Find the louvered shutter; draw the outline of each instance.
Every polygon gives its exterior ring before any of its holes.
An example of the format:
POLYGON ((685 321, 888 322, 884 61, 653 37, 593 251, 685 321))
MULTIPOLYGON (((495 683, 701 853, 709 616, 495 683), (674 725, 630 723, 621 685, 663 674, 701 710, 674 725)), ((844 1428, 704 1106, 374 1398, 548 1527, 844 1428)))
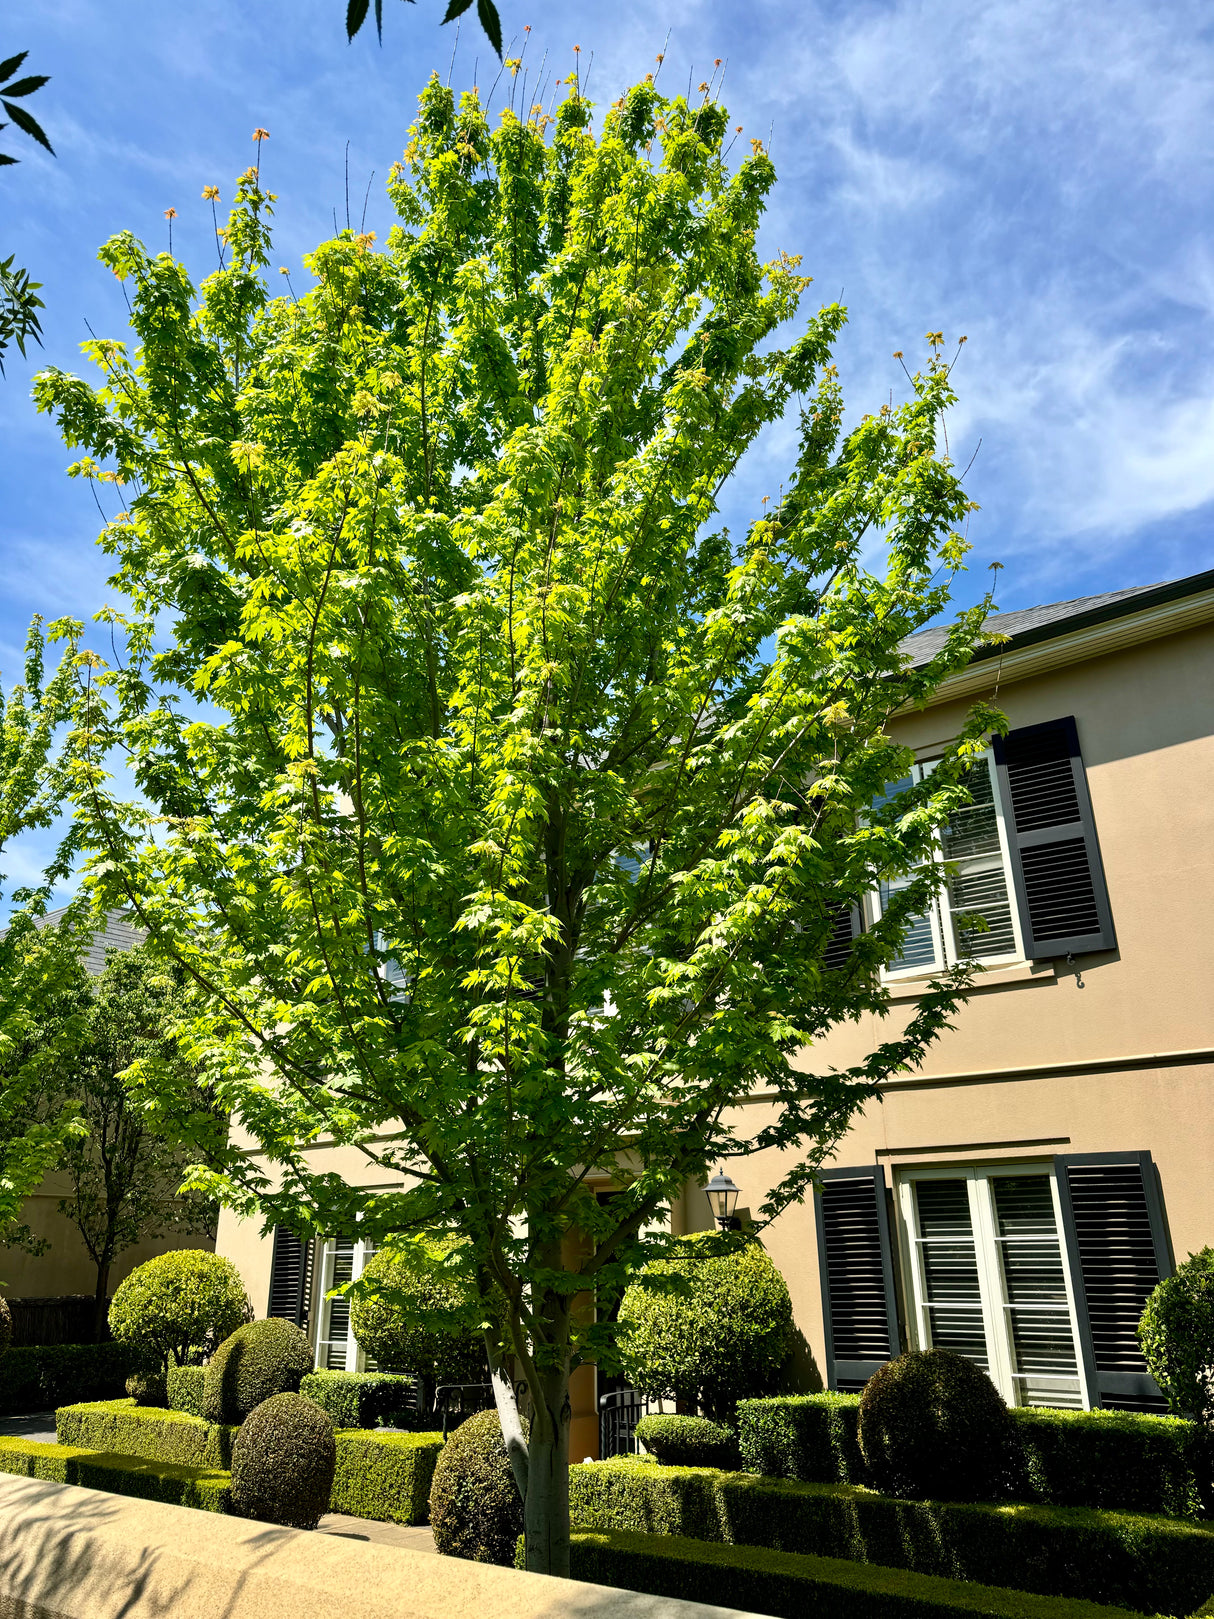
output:
POLYGON ((1159 1281, 1170 1274, 1173 1268, 1156 1168, 1148 1152, 1068 1155, 1055 1158, 1065 1246, 1070 1267, 1089 1394, 1093 1404, 1148 1410, 1166 1409, 1158 1387, 1150 1376, 1135 1335, 1146 1300, 1159 1281))
POLYGON ((311 1299, 312 1243, 301 1239, 286 1228, 278 1227, 274 1231, 272 1264, 268 1316, 289 1319, 304 1328, 307 1324, 311 1299))
POLYGON ((1033 960, 1115 948, 1114 931, 1075 720, 1069 717, 994 736, 993 749, 1007 815, 1008 840, 1026 953, 1033 960))
POLYGON ((837 970, 846 966, 853 942, 861 931, 860 908, 841 902, 827 906, 830 927, 823 954, 823 965, 830 970, 837 970))
POLYGON ((900 1352, 892 1256, 885 1193, 884 1174, 880 1164, 853 1169, 822 1170, 815 1198, 816 1220, 826 1346, 826 1379, 830 1389, 859 1389, 878 1368, 900 1352))

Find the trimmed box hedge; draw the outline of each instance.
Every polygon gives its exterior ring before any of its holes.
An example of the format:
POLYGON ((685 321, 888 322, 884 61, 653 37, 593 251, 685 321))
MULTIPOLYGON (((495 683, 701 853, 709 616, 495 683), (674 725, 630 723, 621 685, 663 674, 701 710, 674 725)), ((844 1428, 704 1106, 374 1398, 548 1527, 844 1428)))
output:
POLYGON ((337 1466, 329 1504, 333 1511, 369 1519, 404 1524, 422 1524, 428 1521, 431 1480, 444 1442, 441 1433, 412 1434, 358 1429, 337 1432, 337 1466))
POLYGON ((433 1414, 419 1412, 417 1379, 400 1374, 380 1373, 350 1373, 322 1370, 305 1375, 298 1391, 326 1410, 339 1429, 374 1428, 380 1420, 391 1419, 393 1425, 413 1431, 433 1430, 433 1414))
POLYGON ((167 1391, 170 1410, 198 1417, 202 1417, 202 1402, 206 1368, 200 1365, 170 1366, 167 1373, 167 1391))
POLYGON ((0 1357, 0 1414, 19 1414, 48 1409, 67 1401, 94 1400, 122 1395, 133 1364, 130 1348, 122 1343, 107 1342, 96 1344, 67 1344, 15 1347, 0 1357))
MULTIPOLYGON (((128 1399, 63 1407, 55 1413, 59 1445, 137 1458, 157 1464, 200 1469, 230 1468, 232 1446, 240 1427, 209 1423, 185 1413, 137 1405, 128 1399)), ((431 1479, 443 1441, 441 1433, 410 1434, 371 1429, 347 1429, 336 1433, 337 1467, 331 1498, 331 1510, 382 1521, 415 1524, 427 1522, 431 1479)))
POLYGON ((196 1468, 230 1468, 232 1444, 240 1428, 232 1425, 212 1424, 182 1411, 137 1405, 131 1399, 65 1405, 56 1411, 56 1431, 59 1444, 196 1468))
POLYGON ((1214 1591, 1214 1532, 1187 1521, 1161 1517, 1022 1504, 973 1504, 899 1500, 850 1485, 805 1484, 706 1469, 664 1467, 650 1461, 625 1458, 571 1468, 571 1515, 578 1528, 667 1535, 792 1551, 1133 1608, 1152 1614, 1191 1615, 1214 1591))
POLYGON ((757 1548, 706 1544, 684 1538, 623 1533, 576 1531, 571 1538, 571 1575, 576 1579, 660 1596, 757 1611, 784 1619, 801 1619, 817 1611, 838 1619, 963 1619, 978 1615, 999 1619, 1132 1619, 1124 1609, 833 1559, 757 1548))
POLYGON ((128 1455, 101 1453, 79 1447, 14 1438, 0 1438, 0 1472, 86 1487, 223 1514, 230 1510, 230 1474, 224 1470, 180 1466, 165 1462, 154 1462, 128 1455))
MULTIPOLYGON (((1011 1412, 1015 1442, 1006 1480, 1006 1497, 1051 1505, 1165 1514, 1174 1517, 1198 1517, 1201 1507, 1197 1468, 1200 1454, 1192 1424, 1177 1418, 1108 1410, 1082 1411, 1018 1407, 1011 1412)), ((743 1401, 738 1406, 738 1439, 744 1467, 759 1474, 807 1482, 867 1484, 871 1481, 857 1442, 859 1395, 830 1393, 743 1401)))

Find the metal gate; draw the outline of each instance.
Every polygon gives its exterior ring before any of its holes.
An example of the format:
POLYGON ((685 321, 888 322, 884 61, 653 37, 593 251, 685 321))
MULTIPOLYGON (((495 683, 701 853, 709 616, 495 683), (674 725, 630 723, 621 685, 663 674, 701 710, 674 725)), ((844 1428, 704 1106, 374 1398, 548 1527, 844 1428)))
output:
POLYGON ((635 1433, 637 1422, 649 1412, 649 1399, 634 1389, 624 1388, 604 1394, 599 1400, 599 1459, 634 1453, 637 1448, 635 1433))

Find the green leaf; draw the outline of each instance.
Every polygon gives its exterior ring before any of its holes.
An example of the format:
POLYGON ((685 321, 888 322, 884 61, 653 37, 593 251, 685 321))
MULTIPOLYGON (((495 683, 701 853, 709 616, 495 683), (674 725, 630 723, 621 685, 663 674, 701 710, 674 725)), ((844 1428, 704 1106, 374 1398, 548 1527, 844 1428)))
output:
POLYGON ((479 19, 484 30, 500 59, 502 55, 502 30, 499 16, 493 0, 477 0, 477 10, 479 19))
POLYGON ((0 97, 0 103, 16 125, 40 144, 54 156, 54 149, 36 120, 23 108, 0 97))
POLYGON ((0 166, 16 164, 19 160, 8 155, 0 153, 0 166))
POLYGON ((28 51, 24 51, 0 62, 0 86, 16 71, 28 56, 28 51))
POLYGON ((347 36, 350 41, 356 36, 366 19, 369 7, 369 0, 348 0, 346 19, 347 36))
POLYGON ((32 93, 50 81, 48 75, 34 75, 7 85, 0 85, 0 89, 4 95, 13 97, 24 96, 32 93))
POLYGON ((446 12, 442 20, 443 25, 465 13, 473 5, 473 0, 450 0, 446 12))

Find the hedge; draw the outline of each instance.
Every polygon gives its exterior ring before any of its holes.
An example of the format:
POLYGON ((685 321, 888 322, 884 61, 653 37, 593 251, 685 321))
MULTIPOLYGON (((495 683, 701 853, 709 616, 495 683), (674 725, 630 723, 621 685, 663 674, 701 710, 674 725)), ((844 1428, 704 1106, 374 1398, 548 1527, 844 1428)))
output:
POLYGON ((338 1428, 374 1428, 379 1420, 391 1418, 394 1425, 414 1431, 431 1430, 433 1426, 433 1414, 419 1411, 418 1380, 409 1375, 384 1373, 351 1373, 323 1370, 308 1374, 302 1379, 299 1392, 326 1410, 338 1428))
POLYGON ((441 1433, 407 1434, 365 1430, 347 1430, 337 1432, 337 1465, 330 1503, 330 1510, 364 1518, 403 1524, 422 1524, 428 1520, 430 1485, 443 1442, 441 1433))
MULTIPOLYGON (((206 1470, 230 1467, 232 1445, 240 1428, 210 1423, 181 1412, 138 1406, 126 1399, 64 1407, 55 1413, 59 1445, 98 1452, 115 1453, 152 1462, 206 1470)), ((441 1433, 399 1434, 374 1430, 351 1429, 337 1432, 337 1468, 331 1499, 331 1510, 383 1521, 414 1524, 427 1522, 430 1484, 442 1441, 441 1433)))
POLYGON ((682 1415, 655 1414, 643 1417, 636 1425, 635 1435, 646 1451, 664 1465, 702 1466, 730 1469, 740 1465, 736 1437, 732 1429, 704 1418, 682 1415))
MULTIPOLYGON (((1197 1454, 1193 1425, 1176 1418, 1107 1410, 1081 1411, 1018 1407, 1011 1412, 1016 1456, 1006 1484, 1007 1497, 1044 1504, 1195 1517, 1200 1513, 1200 1493, 1195 1469, 1197 1454)), ((865 1484, 872 1482, 857 1443, 858 1395, 831 1393, 740 1402, 738 1414, 738 1438, 744 1466, 755 1473, 807 1482, 865 1484)))
POLYGON ((68 1400, 95 1400, 123 1394, 127 1377, 135 1365, 129 1347, 113 1342, 95 1344, 30 1346, 11 1348, 0 1360, 0 1414, 19 1414, 48 1409, 68 1400))
POLYGON ((184 1466, 209 1469, 230 1467, 232 1446, 238 1427, 210 1423, 184 1412, 136 1405, 131 1399, 65 1405, 56 1411, 56 1431, 59 1444, 184 1466))
POLYGON ((167 1374, 167 1390, 169 1407, 174 1411, 198 1417, 202 1417, 202 1402, 205 1377, 205 1367, 200 1365, 169 1366, 167 1374))
POLYGON ((165 1462, 157 1463, 127 1455, 101 1453, 68 1445, 46 1443, 16 1438, 0 1438, 0 1472, 103 1490, 118 1494, 222 1513, 230 1508, 230 1476, 226 1471, 176 1465, 165 1462))
POLYGON ((807 1613, 829 1613, 832 1619, 959 1619, 979 1615, 1000 1619, 1133 1619, 1124 1609, 839 1560, 756 1548, 706 1544, 684 1538, 621 1533, 575 1532, 571 1538, 571 1573, 575 1579, 661 1596, 756 1611, 786 1619, 803 1619, 807 1613))
POLYGON ((624 1458, 571 1468, 571 1514, 578 1528, 664 1534, 807 1553, 1133 1608, 1153 1614, 1189 1615, 1214 1592, 1214 1532, 1179 1519, 1024 1504, 966 1504, 900 1500, 848 1485, 801 1484, 705 1469, 663 1467, 652 1462, 624 1458))

